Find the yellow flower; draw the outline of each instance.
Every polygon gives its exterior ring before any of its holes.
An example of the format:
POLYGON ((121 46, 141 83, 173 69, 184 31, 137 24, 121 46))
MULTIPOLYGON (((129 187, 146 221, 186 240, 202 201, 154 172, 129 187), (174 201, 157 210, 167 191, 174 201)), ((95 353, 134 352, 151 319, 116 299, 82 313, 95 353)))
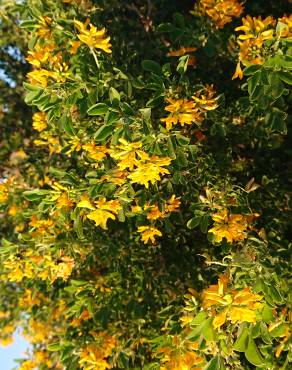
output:
POLYGON ((111 53, 111 50, 110 37, 106 37, 106 32, 104 28, 100 30, 97 30, 95 26, 91 24, 89 20, 87 19, 88 20, 84 23, 76 20, 75 19, 74 24, 80 33, 77 36, 81 42, 85 43, 87 45, 91 48, 100 49, 107 53, 111 53), (89 26, 89 29, 86 28, 89 26))
POLYGON ((100 161, 104 158, 105 158, 108 151, 108 149, 104 146, 97 146, 92 140, 92 142, 85 144, 81 147, 87 152, 87 155, 92 159, 96 161, 100 161))
POLYGON ((274 29, 266 29, 270 26, 274 26, 275 25, 275 21, 273 17, 271 16, 266 17, 268 18, 262 19, 261 16, 257 17, 252 17, 248 15, 247 18, 243 17, 242 20, 243 25, 236 28, 235 27, 235 31, 243 31, 244 33, 245 34, 241 35, 238 36, 239 40, 254 39, 252 38, 260 37, 264 41, 272 38, 274 33, 274 29))
POLYGON ((150 240, 152 244, 155 244, 155 238, 156 236, 161 237, 162 235, 162 234, 157 228, 150 226, 142 226, 138 227, 138 232, 142 234, 141 237, 141 238, 145 245, 146 244, 150 241, 148 240, 150 240))
POLYGON ((77 203, 77 207, 80 208, 85 208, 93 210, 95 210, 95 208, 92 204, 89 198, 85 195, 86 196, 81 197, 80 201, 77 203))
POLYGON ((32 360, 27 360, 23 362, 22 362, 19 368, 17 369, 20 370, 33 370, 37 368, 37 364, 32 360))
POLYGON ((204 359, 198 356, 196 352, 199 346, 197 342, 192 342, 184 338, 180 338, 178 335, 174 335, 171 339, 173 339, 169 346, 159 348, 157 351, 158 354, 163 354, 161 362, 160 370, 191 370, 189 369, 198 370, 202 370, 204 363, 204 359))
POLYGON ((148 220, 156 220, 160 218, 164 218, 166 216, 165 212, 160 211, 157 205, 155 204, 156 205, 149 206, 148 209, 150 209, 150 212, 148 212, 147 217, 148 220))
MULTIPOLYGON (((239 52, 239 60, 243 65, 247 66, 251 64, 262 64, 263 62, 262 48, 265 41, 273 38, 275 32, 274 25, 275 27, 275 22, 274 18, 270 16, 264 19, 260 17, 255 17, 247 16, 246 18, 242 18, 243 25, 236 28, 235 31, 242 31, 243 33, 238 36, 237 41, 240 49, 239 52)), ((233 78, 240 77, 242 73, 240 70, 240 65, 238 64, 233 78)))
POLYGON ((148 154, 144 152, 141 148, 142 148, 142 142, 133 142, 131 143, 122 138, 118 140, 120 144, 113 147, 110 151, 111 157, 118 161, 118 168, 122 171, 128 168, 131 172, 139 163, 139 160, 146 160, 149 158, 148 154))
POLYGON ((46 129, 47 127, 47 118, 45 113, 43 112, 36 112, 38 113, 34 113, 32 117, 33 122, 32 125, 34 129, 40 132, 46 129))
POLYGON ((62 207, 67 208, 67 209, 72 207, 74 203, 71 201, 66 192, 62 192, 58 198, 57 197, 56 204, 56 208, 59 209, 64 208, 62 207))
POLYGON ((104 181, 112 183, 116 185, 120 186, 124 184, 128 175, 129 174, 125 171, 124 171, 117 169, 112 169, 114 170, 109 171, 104 175, 100 178, 100 181, 104 181))
POLYGON ((48 146, 50 155, 51 154, 56 153, 60 153, 62 149, 58 138, 56 137, 51 136, 51 134, 42 132, 40 135, 40 138, 42 139, 38 139, 34 140, 34 144, 37 146, 48 146))
POLYGON ((172 195, 170 199, 167 200, 165 207, 165 211, 168 212, 168 213, 177 211, 180 206, 181 202, 175 195, 172 195))
POLYGON ((0 183, 0 203, 3 203, 7 201, 9 197, 8 182, 3 182, 5 183, 0 183))
POLYGON ((181 47, 180 49, 171 51, 166 55, 169 56, 176 56, 174 57, 182 56, 189 53, 196 51, 198 49, 195 47, 181 47))
POLYGON ((169 174, 169 170, 164 168, 163 166, 167 166, 171 163, 171 158, 167 157, 161 157, 153 156, 145 163, 138 161, 137 168, 132 171, 128 176, 132 183, 137 183, 143 185, 148 189, 150 183, 154 184, 157 180, 158 181, 162 180, 160 175, 169 174))
POLYGON ((247 235, 246 233, 249 226, 249 217, 239 214, 229 214, 228 209, 222 209, 217 214, 213 214, 212 218, 215 222, 213 226, 209 231, 213 234, 216 242, 221 242, 223 238, 226 238, 227 242, 231 243, 245 239, 247 235))
POLYGON ((40 45, 39 43, 35 45, 34 50, 32 50, 28 51, 28 56, 26 59, 29 63, 39 68, 40 68, 42 64, 44 64, 50 60, 52 59, 51 53, 56 49, 56 45, 52 43, 44 45, 40 45))
POLYGON ((70 148, 66 153, 68 153, 68 154, 74 151, 78 152, 79 151, 82 149, 82 144, 81 140, 77 137, 72 138, 74 139, 69 140, 69 143, 71 147, 70 148))
POLYGON ((79 364, 83 370, 105 370, 113 367, 108 363, 107 359, 111 354, 113 350, 116 346, 117 342, 115 338, 110 336, 104 332, 97 334, 91 331, 91 333, 96 339, 97 343, 88 345, 80 351, 79 355, 80 361, 79 359, 79 364))
POLYGON ((1 344, 4 348, 5 347, 13 343, 14 341, 13 337, 11 335, 10 337, 2 338, 0 338, 0 346, 1 344))
POLYGON ((262 296, 252 293, 250 287, 247 287, 241 290, 228 290, 227 283, 228 285, 228 278, 226 275, 222 275, 219 279, 217 285, 212 285, 203 291, 202 296, 202 305, 204 309, 211 309, 212 313, 214 307, 224 309, 220 312, 215 314, 213 322, 213 326, 215 329, 220 328, 228 319, 234 324, 238 322, 249 322, 256 323, 256 310, 262 307, 262 296))
POLYGON ((94 221, 96 226, 101 226, 101 228, 106 229, 107 229, 107 220, 110 219, 115 220, 118 213, 122 208, 120 203, 116 200, 112 200, 108 201, 107 202, 105 198, 101 198, 100 200, 96 201, 95 202, 97 208, 93 211, 88 214, 87 217, 88 218, 94 221))
POLYGON ((24 308, 29 309, 36 305, 37 306, 38 306, 42 303, 41 302, 40 298, 36 297, 33 297, 33 291, 30 289, 25 289, 24 293, 23 294, 19 299, 18 304, 19 306, 24 308))
POLYGON ((278 19, 278 25, 285 26, 281 28, 280 35, 281 38, 290 37, 292 36, 292 14, 288 15, 290 16, 284 16, 278 19))
POLYGON ((197 8, 200 14, 209 16, 213 22, 217 25, 218 28, 223 28, 226 24, 231 22, 235 18, 239 17, 242 13, 244 9, 242 3, 235 0, 200 0, 197 8))
POLYGON ((189 101, 185 99, 180 99, 176 100, 172 98, 167 98, 166 101, 170 104, 165 107, 165 111, 171 112, 169 116, 160 120, 166 124, 167 131, 168 130, 172 129, 173 125, 179 124, 182 126, 187 125, 191 125, 193 122, 200 123, 202 122, 204 118, 196 105, 194 101, 189 101))
POLYGON ((50 17, 46 16, 41 16, 39 22, 37 26, 38 30, 37 32, 38 36, 39 36, 44 39, 49 39, 51 36, 51 28, 52 20, 50 17))
POLYGON ((48 83, 48 78, 53 76, 53 72, 49 71, 45 69, 41 69, 39 70, 35 70, 28 73, 27 76, 29 80, 29 82, 33 85, 39 85, 43 87, 47 87, 48 83))
POLYGON ((202 89, 200 90, 192 97, 196 104, 196 107, 200 109, 201 113, 202 112, 213 110, 217 108, 218 106, 218 102, 217 104, 218 97, 215 97, 216 92, 213 87, 213 85, 207 85, 202 89))
POLYGON ((70 53, 74 55, 75 54, 76 54, 81 44, 81 42, 79 41, 71 41, 69 42, 71 46, 70 53))
POLYGON ((242 72, 240 61, 238 61, 235 72, 232 77, 232 80, 238 78, 241 80, 243 77, 243 70, 242 72))
POLYGON ((61 278, 65 281, 68 279, 71 274, 75 264, 75 260, 69 257, 63 256, 60 260, 60 262, 53 264, 50 268, 50 272, 51 280, 53 281, 57 279, 57 278, 61 278))

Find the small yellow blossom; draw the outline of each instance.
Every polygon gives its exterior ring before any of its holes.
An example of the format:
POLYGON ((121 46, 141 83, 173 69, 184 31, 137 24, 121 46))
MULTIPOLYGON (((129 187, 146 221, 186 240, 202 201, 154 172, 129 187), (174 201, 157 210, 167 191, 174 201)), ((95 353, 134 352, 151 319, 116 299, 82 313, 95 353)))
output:
POLYGON ((156 236, 161 237, 162 235, 161 230, 160 232, 157 228, 150 226, 142 226, 138 227, 138 232, 141 233, 141 240, 145 243, 143 244, 147 244, 149 241, 150 240, 152 244, 155 244, 155 240, 156 236))
POLYGON ((235 72, 232 77, 232 80, 238 78, 241 80, 243 77, 243 71, 242 71, 240 62, 238 62, 236 68, 235 72))
POLYGON ((87 19, 88 20, 84 23, 76 20, 75 19, 74 24, 80 33, 77 36, 81 42, 82 42, 89 46, 90 48, 94 49, 100 49, 107 53, 111 53, 111 50, 110 37, 106 37, 106 32, 104 28, 100 30, 98 30, 95 26, 91 24, 89 20, 87 19), (88 28, 89 25, 89 30, 88 28))
POLYGON ((38 113, 34 113, 32 118, 33 122, 32 124, 34 129, 40 132, 46 129, 47 127, 47 118, 45 113, 43 112, 36 112, 38 113))

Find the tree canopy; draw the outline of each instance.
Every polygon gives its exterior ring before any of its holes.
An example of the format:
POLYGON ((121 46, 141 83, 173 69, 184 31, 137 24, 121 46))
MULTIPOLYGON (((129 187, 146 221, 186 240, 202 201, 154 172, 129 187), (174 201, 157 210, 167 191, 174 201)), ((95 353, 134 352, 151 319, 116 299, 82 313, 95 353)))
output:
POLYGON ((179 370, 288 369, 291 362, 291 305, 290 280, 291 230, 291 118, 292 20, 290 0, 200 0, 196 1, 156 0, 1 0, 0 8, 0 344, 8 346, 17 327, 33 346, 26 357, 18 360, 20 370, 46 369, 91 370, 120 369, 179 370))

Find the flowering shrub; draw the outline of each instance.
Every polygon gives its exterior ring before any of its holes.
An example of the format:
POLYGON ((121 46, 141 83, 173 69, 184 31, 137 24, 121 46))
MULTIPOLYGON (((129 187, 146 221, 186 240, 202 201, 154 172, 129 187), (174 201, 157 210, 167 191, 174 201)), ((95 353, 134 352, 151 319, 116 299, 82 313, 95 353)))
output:
POLYGON ((19 369, 77 369, 92 370, 115 369, 207 370, 240 369, 288 369, 291 361, 291 310, 289 296, 289 249, 291 202, 289 170, 291 163, 288 131, 292 56, 291 19, 286 1, 274 1, 199 0, 192 3, 179 1, 53 0, 9 0, 0 5, 1 50, 6 78, 0 83, 4 94, 0 98, 0 218, 0 285, 0 344, 10 344, 15 327, 20 327, 32 346, 26 357, 20 360, 19 369))

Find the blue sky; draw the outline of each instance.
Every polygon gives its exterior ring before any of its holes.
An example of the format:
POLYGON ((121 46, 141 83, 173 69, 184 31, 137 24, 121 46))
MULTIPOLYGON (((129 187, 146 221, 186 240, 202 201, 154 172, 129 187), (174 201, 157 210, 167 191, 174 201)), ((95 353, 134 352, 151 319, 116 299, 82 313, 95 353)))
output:
POLYGON ((29 348, 29 344, 26 342, 24 338, 17 333, 15 333, 14 338, 14 343, 6 347, 2 347, 0 344, 0 366, 1 370, 8 370, 17 369, 17 363, 13 361, 15 359, 24 358, 24 352, 29 348))

